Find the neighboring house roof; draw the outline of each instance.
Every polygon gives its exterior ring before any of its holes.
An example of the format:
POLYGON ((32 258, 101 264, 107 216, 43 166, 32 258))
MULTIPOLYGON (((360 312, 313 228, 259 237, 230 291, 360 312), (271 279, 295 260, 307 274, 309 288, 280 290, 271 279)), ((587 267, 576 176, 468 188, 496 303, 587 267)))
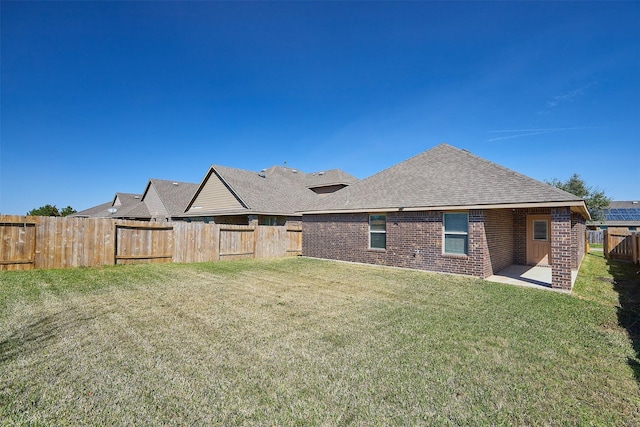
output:
POLYGON ((474 155, 465 150, 459 149, 446 144, 441 144, 326 197, 305 209, 304 213, 401 210, 430 210, 437 209, 509 207, 552 206, 572 206, 574 210, 589 218, 584 201, 576 196, 552 186, 533 179, 474 155))
POLYGON ((292 168, 276 166, 256 172, 216 165, 212 165, 185 210, 187 216, 218 215, 227 215, 252 213, 259 214, 296 215, 296 211, 300 210, 312 203, 320 197, 309 188, 352 183, 358 179, 339 170, 332 170, 324 173, 308 174, 292 168))
POLYGON ((71 217, 83 217, 87 218, 94 217, 107 217, 110 215, 108 209, 112 208, 113 201, 109 201, 99 205, 83 210, 68 216, 71 217))
POLYGON ((142 200, 146 205, 151 216, 163 216, 172 217, 181 216, 199 185, 194 183, 156 179, 152 178, 149 181, 142 196, 142 200))
POLYGON ((587 225, 602 225, 610 227, 636 227, 640 226, 640 201, 611 201, 607 210, 606 208, 603 213, 605 219, 601 221, 590 221, 587 225))
POLYGON ((69 216, 76 217, 109 218, 140 218, 149 219, 149 212, 141 199, 142 195, 138 194, 117 192, 112 201, 101 204, 76 213, 69 216))
POLYGON ((141 218, 148 219, 150 216, 148 209, 142 201, 142 195, 130 193, 116 193, 112 206, 117 211, 109 215, 110 217, 119 218, 141 218))
POLYGON ((357 178, 339 169, 334 169, 330 170, 306 174, 303 174, 305 186, 311 189, 315 188, 339 185, 345 185, 345 186, 353 184, 359 181, 357 178))

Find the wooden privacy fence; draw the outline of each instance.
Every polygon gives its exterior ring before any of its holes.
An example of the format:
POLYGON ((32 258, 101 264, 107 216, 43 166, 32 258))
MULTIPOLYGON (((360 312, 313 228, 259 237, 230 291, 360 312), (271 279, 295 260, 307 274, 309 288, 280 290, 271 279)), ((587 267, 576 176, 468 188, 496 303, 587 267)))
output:
POLYGON ((603 242, 603 230, 587 230, 588 242, 588 243, 593 244, 602 244, 603 242))
POLYGON ((630 261, 636 263, 640 263, 640 233, 636 232, 632 232, 626 229, 609 228, 603 232, 603 246, 604 256, 611 259, 630 261))
POLYGON ((301 228, 300 224, 284 226, 252 226, 209 224, 202 222, 178 222, 160 223, 110 219, 5 216, 0 216, 0 270, 18 270, 48 268, 88 267, 118 264, 176 262, 201 262, 225 259, 252 258, 263 258, 298 255, 302 252, 301 228))

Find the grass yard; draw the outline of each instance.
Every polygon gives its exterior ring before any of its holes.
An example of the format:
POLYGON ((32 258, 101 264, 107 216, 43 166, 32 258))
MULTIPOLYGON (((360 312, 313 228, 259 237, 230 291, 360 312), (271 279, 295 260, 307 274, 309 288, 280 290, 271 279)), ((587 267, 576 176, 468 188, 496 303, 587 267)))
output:
POLYGON ((587 255, 573 295, 491 283, 470 278, 297 258, 193 264, 165 264, 0 273, 0 424, 81 425, 433 425, 640 425, 638 298, 637 266, 608 264, 601 256, 587 255))

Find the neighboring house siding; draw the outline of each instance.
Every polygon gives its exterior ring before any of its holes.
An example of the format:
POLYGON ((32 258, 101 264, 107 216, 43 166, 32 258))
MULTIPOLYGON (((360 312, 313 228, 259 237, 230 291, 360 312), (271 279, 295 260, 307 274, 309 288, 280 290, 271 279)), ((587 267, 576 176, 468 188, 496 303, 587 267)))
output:
POLYGON ((150 215, 152 219, 160 219, 164 220, 169 218, 169 214, 166 209, 160 198, 156 189, 154 185, 150 185, 146 195, 145 194, 144 202, 146 205, 150 215))
MULTIPOLYGON (((484 210, 469 211, 468 246, 468 256, 452 255, 444 255, 442 249, 443 241, 442 212, 387 212, 387 250, 378 250, 368 249, 369 236, 368 213, 345 214, 303 215, 303 255, 313 257, 417 269, 441 272, 464 274, 480 277, 486 277, 493 273, 487 254, 488 247, 485 235, 484 210)), ((493 215, 492 230, 496 230, 497 215, 493 215)), ((495 247, 500 247, 500 243, 492 242, 495 247)), ((499 255, 500 263, 505 255, 499 255)))
POLYGON ((212 173, 202 190, 191 205, 190 212, 196 212, 200 211, 204 212, 209 211, 219 211, 229 209, 243 209, 244 207, 215 173, 212 173), (201 206, 201 209, 192 209, 197 206, 201 206))

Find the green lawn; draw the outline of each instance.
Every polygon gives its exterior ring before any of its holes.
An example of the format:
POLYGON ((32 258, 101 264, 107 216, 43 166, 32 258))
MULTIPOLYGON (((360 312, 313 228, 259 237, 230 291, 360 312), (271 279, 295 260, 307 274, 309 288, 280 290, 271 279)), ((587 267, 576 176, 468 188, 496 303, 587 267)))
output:
POLYGON ((0 425, 29 424, 54 425, 425 425, 640 425, 639 359, 637 266, 608 264, 601 256, 587 255, 572 295, 491 283, 470 278, 298 258, 207 263, 122 266, 104 268, 0 273, 0 425))

